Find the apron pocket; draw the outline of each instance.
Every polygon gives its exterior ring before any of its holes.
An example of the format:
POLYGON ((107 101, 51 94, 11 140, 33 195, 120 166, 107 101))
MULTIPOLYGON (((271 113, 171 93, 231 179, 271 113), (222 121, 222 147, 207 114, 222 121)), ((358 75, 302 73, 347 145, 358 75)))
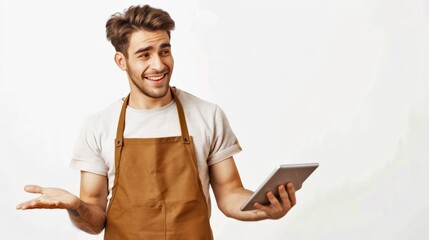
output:
POLYGON ((166 224, 165 213, 165 208, 163 200, 149 199, 136 203, 132 210, 133 220, 133 227, 135 231, 138 236, 143 236, 143 239, 164 239, 165 237, 166 224))

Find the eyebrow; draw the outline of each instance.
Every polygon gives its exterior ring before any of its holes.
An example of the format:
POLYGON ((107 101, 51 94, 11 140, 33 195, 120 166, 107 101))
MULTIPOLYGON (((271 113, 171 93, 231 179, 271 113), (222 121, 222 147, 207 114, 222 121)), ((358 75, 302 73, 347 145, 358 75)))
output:
MULTIPOLYGON (((149 46, 147 47, 138 49, 134 54, 137 54, 151 50, 153 50, 154 47, 153 46, 149 46)), ((160 46, 160 48, 170 48, 171 46, 171 44, 169 43, 162 43, 160 46)))
POLYGON ((162 43, 160 47, 161 48, 168 48, 166 47, 171 48, 171 44, 169 43, 162 43))
POLYGON ((137 50, 134 54, 138 54, 146 51, 152 50, 154 48, 151 46, 149 46, 145 48, 141 48, 137 50))

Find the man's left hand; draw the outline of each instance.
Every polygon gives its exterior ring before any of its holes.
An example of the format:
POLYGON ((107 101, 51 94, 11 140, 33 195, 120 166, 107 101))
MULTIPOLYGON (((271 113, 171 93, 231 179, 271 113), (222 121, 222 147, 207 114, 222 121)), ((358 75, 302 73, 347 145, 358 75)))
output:
POLYGON ((264 212, 267 218, 272 219, 277 219, 281 218, 287 214, 287 213, 296 203, 295 189, 292 183, 288 183, 285 189, 285 185, 280 185, 278 188, 280 199, 277 199, 275 195, 271 192, 267 192, 267 197, 270 203, 269 205, 263 205, 259 203, 255 203, 254 206, 255 208, 264 212))

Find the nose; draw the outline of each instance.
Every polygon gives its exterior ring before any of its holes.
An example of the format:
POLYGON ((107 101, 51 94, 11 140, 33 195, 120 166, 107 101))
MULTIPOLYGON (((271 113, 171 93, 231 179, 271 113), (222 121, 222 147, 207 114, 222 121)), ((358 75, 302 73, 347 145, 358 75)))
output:
POLYGON ((163 64, 162 60, 158 54, 155 54, 153 57, 151 64, 151 68, 156 71, 159 72, 163 71, 164 69, 164 62, 163 64))

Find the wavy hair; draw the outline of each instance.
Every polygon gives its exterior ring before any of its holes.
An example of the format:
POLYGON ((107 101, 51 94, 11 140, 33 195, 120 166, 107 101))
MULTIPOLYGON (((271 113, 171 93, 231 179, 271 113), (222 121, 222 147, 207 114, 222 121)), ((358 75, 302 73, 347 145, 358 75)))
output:
POLYGON ((116 51, 120 52, 128 58, 127 50, 129 43, 129 39, 132 33, 138 30, 154 31, 161 30, 166 31, 169 37, 171 37, 170 32, 174 30, 175 24, 174 20, 170 16, 169 14, 161 9, 153 8, 148 5, 141 6, 131 6, 122 13, 114 13, 109 19, 106 24, 106 37, 113 45, 116 51))

